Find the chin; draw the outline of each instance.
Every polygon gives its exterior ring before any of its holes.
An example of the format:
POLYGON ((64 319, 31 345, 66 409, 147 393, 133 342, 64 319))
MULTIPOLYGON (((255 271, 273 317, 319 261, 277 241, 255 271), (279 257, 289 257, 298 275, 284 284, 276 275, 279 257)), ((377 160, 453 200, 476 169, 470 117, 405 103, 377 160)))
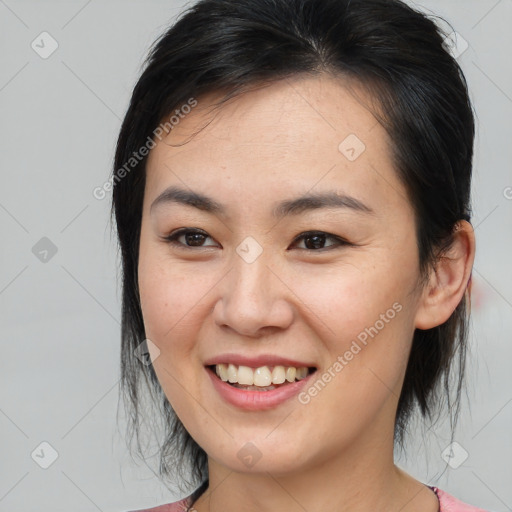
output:
POLYGON ((210 449, 206 443, 206 451, 211 459, 230 470, 238 473, 255 474, 265 474, 269 473, 275 476, 283 476, 303 470, 308 464, 308 457, 304 454, 299 458, 297 454, 297 446, 309 446, 298 441, 290 441, 289 445, 285 445, 278 440, 265 440, 266 433, 258 438, 245 437, 231 443, 231 446, 220 447, 218 443, 210 449))

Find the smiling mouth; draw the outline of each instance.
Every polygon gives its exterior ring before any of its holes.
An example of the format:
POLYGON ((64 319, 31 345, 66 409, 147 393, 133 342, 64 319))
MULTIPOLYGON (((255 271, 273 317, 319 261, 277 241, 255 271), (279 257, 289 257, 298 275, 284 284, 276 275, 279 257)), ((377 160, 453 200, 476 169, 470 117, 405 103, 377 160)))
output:
POLYGON ((316 367, 308 367, 274 366, 263 366, 256 368, 252 368, 247 366, 222 363, 208 366, 208 367, 219 379, 233 387, 250 391, 268 391, 273 390, 291 383, 300 381, 316 371, 316 367))

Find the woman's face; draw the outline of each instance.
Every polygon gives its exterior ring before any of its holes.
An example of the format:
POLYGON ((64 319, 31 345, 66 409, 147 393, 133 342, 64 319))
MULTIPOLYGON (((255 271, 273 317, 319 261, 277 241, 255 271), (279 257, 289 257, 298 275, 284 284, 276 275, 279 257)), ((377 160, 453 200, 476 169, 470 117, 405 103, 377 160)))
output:
POLYGON ((206 110, 218 96, 199 97, 197 104, 148 155, 139 260, 140 297, 145 327, 156 374, 168 399, 189 433, 215 462, 233 470, 285 474, 324 462, 335 455, 388 454, 391 447, 395 415, 420 302, 418 257, 413 210, 392 163, 388 136, 369 111, 345 88, 342 81, 323 75, 312 78, 285 80, 235 98, 212 114, 206 110), (188 138, 210 121, 209 125, 194 137, 188 138), (174 244, 165 239, 175 233, 174 244), (246 387, 253 378, 256 388, 246 387))

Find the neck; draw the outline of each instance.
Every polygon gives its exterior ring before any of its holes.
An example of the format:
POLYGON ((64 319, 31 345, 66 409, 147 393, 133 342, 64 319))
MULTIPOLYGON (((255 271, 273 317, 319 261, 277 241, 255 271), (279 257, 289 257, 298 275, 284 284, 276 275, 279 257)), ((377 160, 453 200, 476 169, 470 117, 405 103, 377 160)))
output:
POLYGON ((393 460, 393 443, 392 432, 386 437, 387 441, 383 443, 382 431, 375 435, 383 425, 374 425, 363 442, 352 442, 341 452, 332 450, 335 455, 330 457, 325 453, 319 454, 316 460, 302 464, 300 470, 281 474, 273 469, 261 467, 259 471, 236 472, 209 458, 209 487, 194 504, 192 510, 199 512, 272 512, 284 510, 288 512, 324 512, 328 510, 359 512, 373 512, 377 510, 408 512, 436 512, 438 508, 437 498, 432 491, 396 466, 393 460))

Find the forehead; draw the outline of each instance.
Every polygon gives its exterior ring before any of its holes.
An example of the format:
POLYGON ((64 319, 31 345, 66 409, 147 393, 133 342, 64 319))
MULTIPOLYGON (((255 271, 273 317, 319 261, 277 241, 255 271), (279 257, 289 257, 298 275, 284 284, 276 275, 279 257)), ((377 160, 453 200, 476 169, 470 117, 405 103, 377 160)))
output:
POLYGON ((223 96, 218 92, 196 98, 198 103, 151 151, 147 163, 146 195, 155 196, 169 184, 178 183, 197 190, 217 190, 221 197, 233 192, 246 194, 283 195, 288 190, 297 194, 304 193, 314 188, 342 189, 360 196, 379 195, 374 200, 389 203, 389 195, 399 195, 394 200, 404 200, 405 193, 393 167, 388 135, 367 106, 376 103, 354 84, 349 85, 341 79, 328 75, 319 75, 282 80, 246 92, 231 99, 218 108, 211 108, 223 96))
POLYGON ((222 99, 222 93, 217 91, 203 95, 197 98, 198 105, 188 114, 180 116, 179 122, 174 125, 164 141, 178 145, 187 141, 189 137, 202 129, 202 146, 212 142, 213 137, 221 144, 264 143, 277 146, 280 142, 299 143, 302 148, 312 144, 316 136, 321 135, 327 144, 338 139, 345 134, 352 133, 363 139, 367 139, 370 131, 377 128, 373 138, 386 137, 386 134, 366 104, 375 106, 375 101, 355 82, 325 74, 314 76, 299 76, 285 79, 265 85, 256 86, 237 95, 216 108, 215 103, 222 99))

